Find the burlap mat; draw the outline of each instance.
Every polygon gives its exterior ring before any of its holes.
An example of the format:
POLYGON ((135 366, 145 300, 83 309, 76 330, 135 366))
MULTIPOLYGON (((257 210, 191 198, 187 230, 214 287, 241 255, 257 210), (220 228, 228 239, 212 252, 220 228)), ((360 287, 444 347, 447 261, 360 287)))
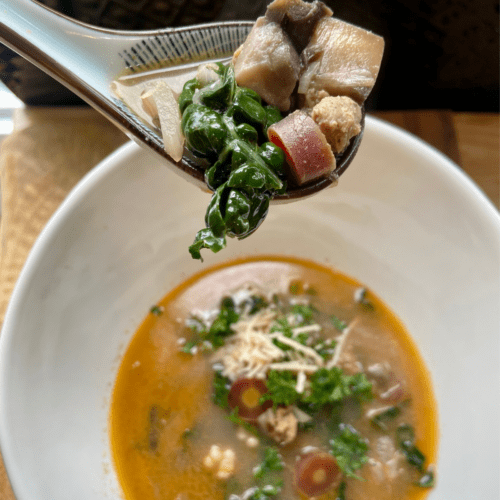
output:
POLYGON ((86 108, 29 108, 17 110, 14 119, 14 132, 3 141, 0 150, 0 167, 2 194, 0 234, 0 324, 3 320, 7 305, 15 283, 32 245, 52 214, 83 175, 124 142, 126 137, 94 110, 86 108))
MULTIPOLYGON (((88 108, 30 108, 17 110, 14 119, 14 132, 3 141, 0 148, 0 174, 2 193, 0 231, 0 322, 1 326, 13 288, 30 250, 40 232, 56 209, 83 175, 119 146, 126 141, 126 137, 98 113, 88 108)), ((0 455, 0 500, 15 500, 8 482, 0 455)))

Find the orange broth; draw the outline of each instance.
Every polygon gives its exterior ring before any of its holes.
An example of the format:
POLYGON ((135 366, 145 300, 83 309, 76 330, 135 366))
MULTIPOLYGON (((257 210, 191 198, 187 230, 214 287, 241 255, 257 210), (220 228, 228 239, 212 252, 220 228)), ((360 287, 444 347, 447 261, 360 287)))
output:
MULTIPOLYGON (((396 316, 370 291, 368 296, 373 309, 368 310, 353 300, 354 292, 363 285, 338 272, 313 262, 289 257, 267 256, 236 260, 207 269, 191 277, 171 291, 158 305, 162 310, 161 315, 149 314, 134 336, 121 362, 113 393, 110 416, 110 435, 113 458, 125 498, 129 500, 225 500, 226 484, 203 467, 203 459, 212 444, 233 448, 237 458, 236 474, 244 477, 252 475, 252 469, 259 461, 259 452, 246 446, 235 438, 236 426, 226 418, 227 412, 213 404, 211 397, 214 372, 209 361, 201 354, 192 355, 181 352, 179 339, 188 336, 183 322, 192 311, 216 308, 222 296, 250 281, 266 288, 284 290, 289 288, 289 283, 299 283, 315 293, 310 298, 318 308, 348 321, 360 316, 363 327, 351 340, 350 350, 368 363, 382 362, 387 356, 395 374, 405 380, 412 400, 403 417, 414 427, 417 446, 426 457, 426 464, 435 464, 438 438, 436 405, 428 372, 414 342, 396 316)), ((366 463, 358 472, 366 481, 347 478, 346 500, 422 500, 430 491, 411 484, 377 485, 370 466, 366 463)), ((308 444, 307 433, 280 449, 286 465, 284 474, 285 486, 279 499, 303 498, 294 491, 291 469, 298 449, 308 444)), ((352 424, 367 439, 375 431, 369 421, 361 417, 352 424)), ((317 498, 336 499, 336 493, 317 498)))

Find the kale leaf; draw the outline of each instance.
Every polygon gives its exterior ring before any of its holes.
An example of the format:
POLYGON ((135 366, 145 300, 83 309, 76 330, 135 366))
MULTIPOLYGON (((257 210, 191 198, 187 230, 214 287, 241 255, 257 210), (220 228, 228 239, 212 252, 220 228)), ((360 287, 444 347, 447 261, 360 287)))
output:
POLYGON ((398 445, 399 447, 405 455, 409 464, 416 468, 421 474, 421 476, 415 485, 425 488, 430 488, 434 486, 435 482, 434 472, 432 466, 424 468, 426 457, 415 444, 415 433, 413 427, 408 424, 401 424, 398 428, 396 433, 398 445))
POLYGON ((202 321, 194 317, 189 319, 186 323, 192 330, 194 335, 189 341, 185 343, 182 350, 187 353, 192 354, 196 353, 195 348, 206 346, 211 349, 221 347, 225 342, 225 338, 233 334, 231 325, 239 320, 240 315, 235 306, 233 300, 229 297, 224 297, 221 302, 219 313, 208 329, 202 321))
POLYGON ((249 500, 269 500, 277 496, 280 492, 283 485, 283 481, 279 473, 283 470, 284 464, 277 448, 273 447, 267 447, 264 451, 264 456, 263 460, 254 470, 254 476, 259 484, 253 489, 249 500))
POLYGON ((266 383, 268 390, 268 392, 262 396, 261 401, 272 400, 274 407, 281 405, 289 406, 297 402, 302 397, 296 390, 297 379, 290 371, 283 371, 269 370, 268 377, 266 383))
POLYGON ((230 389, 231 384, 229 379, 220 374, 217 370, 214 375, 213 390, 212 399, 215 404, 220 407, 226 409, 228 406, 228 396, 230 389))
POLYGON ((372 396, 372 385, 363 373, 359 373, 352 375, 347 375, 338 367, 334 367, 330 369, 322 368, 315 372, 311 377, 311 392, 304 398, 304 402, 316 409, 328 404, 336 404, 342 402, 345 398, 353 396, 360 400, 369 400, 372 396))
POLYGON ((365 439, 363 439, 351 425, 340 424, 340 433, 334 439, 330 440, 331 450, 337 461, 338 467, 349 477, 358 479, 362 479, 354 473, 361 468, 368 460, 367 454, 368 449, 368 445, 365 439))
POLYGON ((253 233, 267 216, 270 198, 287 190, 282 167, 286 157, 281 149, 267 141, 267 128, 282 117, 278 109, 263 105, 258 94, 251 90, 238 87, 235 80, 233 66, 218 65, 218 80, 204 87, 195 79, 186 83, 179 99, 179 104, 182 115, 181 127, 186 138, 186 144, 196 157, 208 159, 212 166, 205 171, 205 180, 208 187, 214 191, 205 216, 206 227, 198 232, 189 250, 193 258, 202 260, 201 250, 206 248, 215 253, 226 247, 226 236, 242 239, 253 233), (199 102, 193 102, 196 90, 199 102))

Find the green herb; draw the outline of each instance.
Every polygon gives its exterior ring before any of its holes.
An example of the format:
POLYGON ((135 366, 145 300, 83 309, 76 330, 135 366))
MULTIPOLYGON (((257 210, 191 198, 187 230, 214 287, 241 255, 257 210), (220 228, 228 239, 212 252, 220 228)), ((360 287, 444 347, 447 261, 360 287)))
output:
POLYGON ((369 310, 374 310, 374 306, 372 302, 367 298, 367 293, 368 293, 366 288, 363 287, 356 290, 355 295, 355 300, 364 307, 369 310))
MULTIPOLYGON (((280 332, 286 337, 291 338, 303 345, 307 345, 310 337, 308 333, 300 333, 297 335, 293 335, 293 328, 295 328, 309 325, 312 321, 313 314, 315 310, 312 306, 306 305, 294 305, 290 313, 293 318, 293 327, 287 316, 277 318, 271 327, 269 332, 280 332)), ((285 344, 275 339, 272 342, 284 351, 292 350, 294 348, 285 344)))
POLYGON ((368 446, 366 440, 362 438, 352 426, 340 424, 340 434, 330 441, 331 450, 337 461, 339 468, 349 477, 360 479, 354 472, 361 468, 368 460, 367 454, 368 446))
POLYGON ((360 400, 369 400, 372 396, 372 385, 363 373, 359 373, 352 375, 347 375, 338 367, 334 367, 330 369, 322 368, 315 372, 311 377, 311 392, 304 398, 304 402, 310 405, 315 409, 327 404, 336 404, 342 402, 345 398, 353 396, 360 400))
POLYGON ((260 398, 262 402, 269 400, 271 400, 275 408, 280 405, 290 406, 299 400, 301 396, 296 390, 297 379, 290 371, 283 371, 269 370, 268 377, 266 383, 268 390, 269 391, 260 398))
POLYGON ((435 480, 434 473, 432 467, 424 468, 426 457, 415 445, 415 435, 413 427, 408 424, 403 424, 398 427, 396 434, 399 447, 405 455, 408 463, 417 469, 421 474, 421 476, 415 484, 418 486, 425 488, 430 488, 434 486, 435 480))
POLYGON ((284 466, 281 455, 279 453, 277 448, 273 447, 267 447, 264 451, 264 458, 262 463, 257 466, 254 470, 254 477, 259 479, 263 478, 272 472, 278 472, 283 470, 284 466))
POLYGON ((339 319, 337 316, 333 315, 330 318, 333 325, 338 331, 343 332, 343 330, 347 327, 347 323, 344 321, 339 319))
POLYGON ((189 428, 187 428, 182 434, 182 439, 187 439, 192 437, 194 433, 194 430, 189 428))
POLYGON ((392 420, 398 416, 401 412, 401 409, 397 406, 390 406, 382 412, 371 418, 371 423, 383 430, 387 432, 388 425, 387 427, 387 422, 392 420))
POLYGON ((347 485, 345 481, 342 481, 342 482, 339 487, 336 500, 346 500, 345 492, 346 490, 347 485))
POLYGON ((257 429, 238 415, 238 407, 235 407, 226 418, 233 423, 237 425, 242 427, 252 434, 254 435, 258 435, 258 433, 257 429))
POLYGON ((290 294, 295 295, 297 295, 301 293, 303 289, 303 286, 301 282, 299 281, 293 281, 295 282, 291 282, 289 286, 289 290, 290 294))
POLYGON ((186 324, 194 333, 193 337, 182 346, 182 351, 193 355, 193 348, 202 346, 208 342, 208 348, 218 348, 225 344, 225 338, 235 333, 231 329, 231 325, 239 320, 239 314, 236 310, 234 302, 230 297, 225 297, 221 302, 219 313, 209 328, 200 320, 194 317, 189 319, 186 324))
POLYGON ((297 322, 300 326, 304 326, 310 323, 313 318, 314 314, 316 310, 313 306, 304 304, 297 304, 292 306, 292 314, 294 314, 297 322))
POLYGON ((423 454, 415 445, 415 435, 413 427, 408 424, 401 424, 397 430, 397 440, 399 447, 405 455, 409 464, 417 468, 420 472, 424 471, 425 456, 423 454))
POLYGON ((152 307, 151 307, 150 311, 153 315, 160 316, 161 316, 164 310, 163 307, 156 305, 152 307))
POLYGON ((265 308, 269 306, 269 304, 265 298, 255 295, 251 295, 248 300, 244 302, 243 306, 249 308, 248 314, 253 315, 265 308))
POLYGON ((419 480, 417 481, 416 485, 423 488, 430 488, 434 487, 435 483, 435 478, 434 473, 431 467, 429 467, 423 474, 419 480))
POLYGON ((320 356, 324 359, 331 358, 334 354, 337 343, 333 338, 328 340, 320 340, 319 342, 312 346, 320 356))
POLYGON ((195 79, 186 83, 178 101, 182 115, 181 127, 186 138, 186 145, 196 157, 207 159, 213 165, 206 170, 205 181, 214 192, 205 216, 206 228, 199 231, 189 249, 193 258, 201 260, 201 250, 207 248, 216 253, 226 246, 226 237, 245 238, 257 229, 267 214, 270 199, 276 194, 286 191, 283 170, 285 158, 283 151, 272 143, 267 142, 267 128, 282 117, 276 108, 263 105, 257 93, 252 90, 238 87, 235 81, 233 66, 219 65, 217 72, 220 79, 204 87, 195 79), (198 91, 198 102, 193 102, 195 91, 198 91))
POLYGON ((254 472, 254 476, 259 484, 254 489, 254 490, 248 500, 267 500, 276 497, 280 492, 283 485, 283 481, 279 473, 283 470, 284 464, 277 448, 273 447, 267 447, 264 451, 264 457, 262 463, 255 467, 254 472))
POLYGON ((229 379, 220 374, 217 370, 214 375, 212 400, 215 404, 220 407, 224 409, 228 407, 228 395, 230 390, 231 384, 229 379))

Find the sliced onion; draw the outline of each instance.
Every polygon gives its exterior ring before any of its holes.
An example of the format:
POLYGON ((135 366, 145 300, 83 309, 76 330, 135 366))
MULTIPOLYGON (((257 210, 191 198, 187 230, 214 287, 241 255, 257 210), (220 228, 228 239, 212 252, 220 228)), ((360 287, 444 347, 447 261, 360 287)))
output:
POLYGON ((163 81, 158 81, 153 87, 142 94, 141 97, 145 111, 152 116, 153 121, 158 118, 163 139, 165 151, 176 161, 180 161, 183 155, 184 137, 181 128, 181 115, 176 96, 170 87, 163 81))
POLYGON ((269 127, 268 134, 269 140, 284 150, 291 175, 297 184, 301 185, 328 174, 335 169, 336 162, 330 146, 319 127, 310 116, 301 111, 296 111, 282 120, 269 127))

